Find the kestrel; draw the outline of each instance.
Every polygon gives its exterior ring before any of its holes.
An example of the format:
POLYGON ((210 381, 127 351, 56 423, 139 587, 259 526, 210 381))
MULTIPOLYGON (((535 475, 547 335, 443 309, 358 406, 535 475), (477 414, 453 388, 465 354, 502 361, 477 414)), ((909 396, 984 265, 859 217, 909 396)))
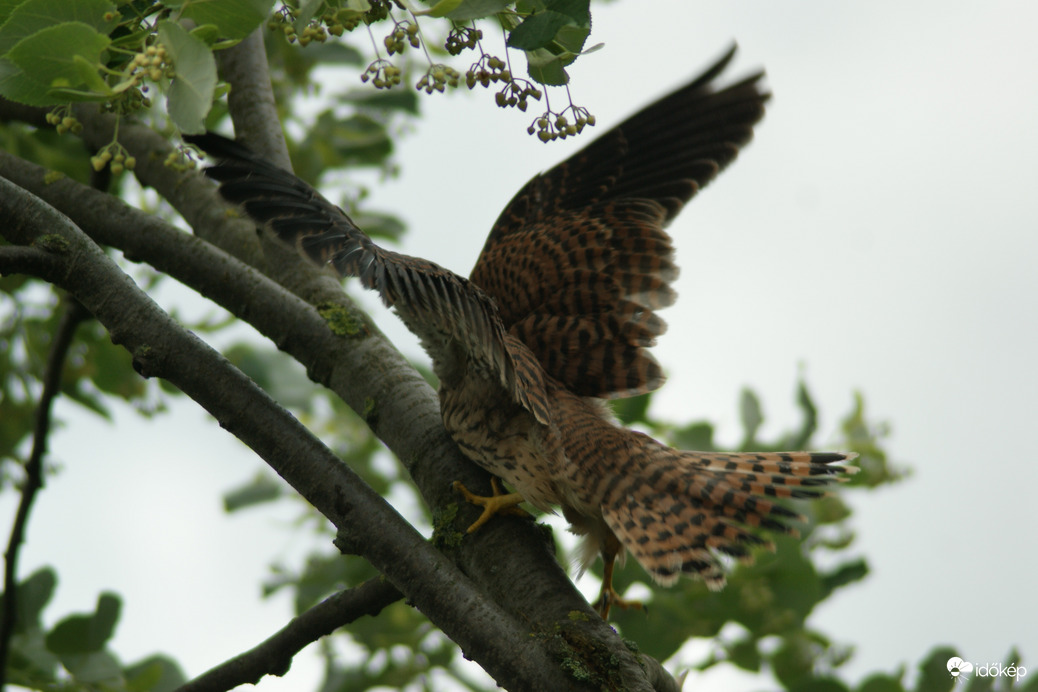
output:
POLYGON ((802 452, 729 454, 677 450, 618 424, 605 400, 653 391, 663 383, 663 371, 648 350, 666 327, 655 311, 671 304, 676 296, 670 285, 677 275, 671 239, 664 229, 687 202, 726 166, 750 140, 768 98, 759 73, 721 88, 715 82, 734 55, 734 47, 697 79, 627 119, 565 161, 529 181, 513 198, 495 223, 469 280, 426 260, 395 253, 375 245, 344 212, 291 173, 266 162, 235 142, 210 134, 188 139, 219 161, 206 174, 221 183, 220 194, 320 263, 327 263, 376 292, 421 340, 437 374, 443 424, 466 456, 515 490, 485 499, 460 490, 486 510, 470 531, 499 511, 525 501, 546 512, 559 505, 574 532, 584 536, 583 565, 601 554, 605 568, 598 608, 605 617, 611 605, 627 605, 612 588, 613 564, 628 550, 659 584, 671 585, 683 574, 700 577, 713 589, 724 585, 723 555, 749 561, 751 547, 771 545, 753 530, 796 533, 787 522, 803 518, 775 501, 779 498, 815 498, 852 468, 833 465, 854 455, 802 452))

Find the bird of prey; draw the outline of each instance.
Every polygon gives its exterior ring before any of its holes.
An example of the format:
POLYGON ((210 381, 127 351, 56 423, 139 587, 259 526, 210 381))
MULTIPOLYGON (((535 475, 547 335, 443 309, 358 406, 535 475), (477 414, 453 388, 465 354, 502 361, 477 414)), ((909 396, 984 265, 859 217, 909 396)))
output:
POLYGON ((468 280, 433 263, 380 248, 344 212, 291 173, 264 161, 236 142, 211 134, 187 139, 218 160, 206 173, 221 184, 220 194, 319 263, 331 263, 342 275, 358 277, 364 287, 376 291, 423 343, 438 377, 443 425, 464 454, 515 491, 482 498, 460 488, 468 499, 486 508, 470 532, 497 513, 525 501, 546 512, 560 506, 575 533, 585 536, 584 566, 601 554, 605 573, 597 606, 605 618, 611 605, 628 606, 612 588, 613 565, 629 551, 659 584, 671 585, 684 573, 720 589, 725 579, 722 555, 750 561, 753 546, 771 546, 755 530, 796 533, 789 521, 803 518, 775 500, 782 498, 814 498, 853 469, 835 464, 854 455, 802 452, 732 454, 676 450, 617 423, 606 401, 656 390, 665 377, 649 349, 666 326, 655 311, 675 301, 671 283, 677 275, 671 238, 664 229, 688 201, 729 164, 750 140, 768 97, 760 73, 722 87, 716 82, 734 55, 734 48, 693 81, 630 117, 554 168, 533 177, 508 204, 494 225, 468 280))

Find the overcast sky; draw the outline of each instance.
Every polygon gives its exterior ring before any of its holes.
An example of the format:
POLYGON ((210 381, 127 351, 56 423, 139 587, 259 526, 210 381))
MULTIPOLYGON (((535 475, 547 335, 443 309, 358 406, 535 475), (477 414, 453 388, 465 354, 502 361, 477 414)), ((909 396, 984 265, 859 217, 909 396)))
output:
MULTIPOLYGON (((865 582, 843 590, 815 615, 814 624, 839 642, 857 644, 850 677, 918 662, 934 645, 951 644, 972 663, 995 662, 1015 644, 1038 675, 1038 611, 1033 594, 1035 541, 1032 508, 1038 468, 1032 457, 1038 376, 1034 355, 1038 327, 1038 203, 1038 133, 1038 5, 1022 2, 801 2, 679 3, 629 0, 595 8, 592 40, 606 46, 572 67, 573 98, 596 114, 600 131, 687 80, 737 40, 741 48, 732 76, 764 66, 774 97, 754 142, 734 165, 692 203, 671 227, 682 269, 677 304, 663 313, 671 327, 656 350, 670 377, 655 401, 655 414, 673 420, 709 419, 718 422, 721 443, 738 443, 738 395, 748 385, 760 394, 767 418, 765 438, 798 421, 792 395, 802 372, 822 411, 820 445, 832 440, 856 390, 864 394, 870 419, 890 422, 889 451, 913 475, 895 488, 850 494, 857 552, 867 557, 873 572, 865 582)), ((51 453, 66 466, 39 499, 21 569, 54 563, 63 581, 51 616, 92 608, 98 591, 111 588, 127 597, 115 649, 129 660, 155 650, 168 651, 194 675, 264 638, 282 624, 289 607, 282 599, 256 607, 258 587, 270 559, 300 554, 284 527, 292 511, 222 517, 219 495, 256 472, 256 460, 188 403, 150 425, 124 413, 115 427, 85 417, 55 436, 51 453)), ((525 133, 528 116, 496 109, 482 97, 423 99, 424 118, 398 148, 402 176, 373 190, 373 205, 392 209, 410 223, 402 248, 467 275, 498 212, 523 182, 590 140, 543 145, 525 133)), ((264 682, 260 690, 301 689, 320 674, 310 667, 286 682, 264 682)), ((421 355, 394 317, 381 322, 409 355, 421 355)), ((0 505, 0 528, 5 534, 14 509, 9 496, 0 505)))

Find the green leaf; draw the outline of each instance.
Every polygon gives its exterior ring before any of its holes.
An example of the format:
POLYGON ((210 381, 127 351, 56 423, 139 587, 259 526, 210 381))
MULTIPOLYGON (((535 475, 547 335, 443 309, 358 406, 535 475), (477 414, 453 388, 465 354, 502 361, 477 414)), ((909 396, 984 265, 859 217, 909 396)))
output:
MULTIPOLYGON (((316 64, 331 65, 364 65, 367 61, 363 53, 352 46, 339 42, 329 42, 320 43, 311 43, 305 52, 308 58, 316 64)), ((296 55, 302 51, 295 51, 296 55)))
POLYGON ((547 10, 560 13, 568 17, 577 25, 589 26, 591 21, 590 8, 590 0, 548 0, 545 6, 547 10))
MULTIPOLYGON (((301 575, 282 574, 279 579, 273 580, 264 585, 264 594, 268 595, 287 585, 295 586, 295 608, 297 614, 304 612, 323 599, 348 585, 358 584, 368 579, 378 576, 378 572, 364 559, 353 556, 346 556, 337 554, 313 555, 308 558, 304 569, 301 575)), ((368 621, 373 618, 361 618, 368 621)), ((350 625, 358 624, 359 620, 350 625)))
POLYGON ((402 220, 392 214, 366 211, 359 211, 351 214, 351 219, 370 236, 393 239, 398 239, 406 232, 406 227, 402 220))
POLYGON ((161 21, 158 26, 159 40, 166 47, 174 66, 176 76, 172 82, 167 99, 167 110, 172 120, 183 133, 199 134, 205 131, 204 120, 211 107, 217 79, 215 60, 209 46, 172 21, 161 21))
MULTIPOLYGON (((82 23, 105 35, 109 34, 118 22, 118 13, 114 4, 106 0, 76 0, 72 3, 67 0, 27 0, 17 5, 0 27, 0 55, 5 54, 21 41, 49 27, 68 22, 82 23)), ((62 55, 68 53, 63 46, 62 55)))
POLYGON ((754 446, 756 439, 756 434, 764 420, 762 410, 759 399, 753 391, 747 388, 742 391, 740 399, 740 417, 744 432, 744 437, 742 445, 744 449, 754 446))
POLYGON ((293 22, 293 27, 297 33, 301 34, 324 3, 324 0, 303 0, 298 3, 298 8, 295 14, 295 18, 293 22))
POLYGON ((382 165, 392 151, 392 142, 384 125, 376 119, 364 114, 356 114, 344 119, 337 118, 331 111, 326 111, 318 117, 317 121, 308 133, 306 140, 301 143, 300 149, 319 157, 324 167, 338 167, 349 164, 356 165, 382 165))
POLYGON ((38 570, 19 584, 17 594, 17 607, 18 615, 15 632, 24 632, 30 629, 38 629, 41 625, 41 613, 52 597, 57 583, 57 576, 52 568, 46 567, 38 570))
POLYGON ((164 3, 173 8, 180 8, 184 17, 192 20, 199 25, 211 24, 216 26, 221 36, 231 39, 241 39, 247 36, 265 20, 274 4, 274 0, 182 0, 178 2, 170 2, 164 3))
POLYGON ((42 93, 35 88, 32 93, 36 105, 47 105, 67 102, 68 98, 56 98, 52 91, 56 88, 76 88, 85 84, 79 62, 84 61, 100 69, 102 52, 111 44, 110 39, 90 26, 80 22, 68 22, 43 29, 22 40, 8 52, 7 57, 31 82, 42 87, 42 93), (62 46, 60 51, 55 51, 54 46, 62 46))
POLYGON ((6 58, 0 58, 0 96, 16 102, 37 106, 54 105, 48 95, 49 90, 48 86, 30 78, 15 64, 6 58))
POLYGON ((705 422, 695 422, 674 431, 671 436, 673 444, 676 448, 689 450, 712 451, 716 449, 713 440, 714 429, 712 424, 705 422))
POLYGON ((966 692, 989 692, 993 689, 996 678, 992 676, 988 676, 982 677, 976 674, 976 668, 970 677, 966 692))
MULTIPOLYGON (((98 65, 89 61, 82 56, 76 55, 73 59, 83 84, 93 92, 102 97, 111 97, 115 92, 100 75, 98 69, 98 65)), ((126 80, 127 86, 121 90, 124 90, 132 84, 132 80, 126 80)))
POLYGON ((920 675, 917 685, 917 692, 948 692, 953 688, 955 680, 948 674, 947 663, 950 658, 958 656, 956 652, 952 647, 942 646, 934 649, 920 665, 920 675))
MULTIPOLYGON (((57 624, 47 635, 46 642, 48 649, 63 658, 70 655, 83 655, 101 651, 112 635, 120 614, 121 604, 119 597, 111 593, 102 593, 99 597, 96 610, 93 614, 68 616, 57 624)), ((93 666, 99 662, 85 660, 81 663, 85 666, 93 666)))
POLYGON ((848 688, 845 684, 838 680, 833 678, 816 678, 803 681, 789 688, 790 692, 848 692, 848 688))
POLYGON ((295 409, 308 410, 314 395, 315 385, 307 376, 303 366, 283 352, 247 344, 239 343, 227 349, 226 356, 229 360, 284 406, 295 409))
POLYGON ((225 493, 223 497, 224 509, 228 513, 274 500, 282 496, 284 489, 283 485, 266 475, 262 474, 245 484, 225 493))
POLYGON ((728 660, 739 667, 751 671, 758 672, 761 667, 761 656, 755 640, 741 640, 733 644, 726 647, 728 660))
POLYGON ((424 13, 434 17, 444 17, 457 10, 462 4, 464 0, 440 0, 435 5, 424 12, 424 13))
POLYGON ((624 425, 630 425, 633 423, 642 423, 647 422, 647 413, 652 397, 652 392, 641 395, 614 400, 610 402, 613 412, 624 425))
POLYGON ((544 4, 544 9, 530 15, 512 29, 506 42, 508 46, 523 49, 526 53, 529 74, 535 81, 547 85, 564 85, 570 80, 564 68, 571 63, 580 55, 590 31, 589 0, 553 0, 544 4))
POLYGON ((789 690, 799 689, 801 683, 808 682, 813 679, 813 668, 816 656, 815 648, 810 638, 805 633, 801 632, 793 636, 785 637, 781 646, 771 657, 771 665, 776 678, 789 690))
POLYGON ((817 430, 818 419, 816 406, 805 382, 801 379, 798 384, 796 398, 796 402, 803 415, 803 421, 799 430, 787 436, 779 445, 784 449, 804 449, 808 447, 811 438, 817 430))
POLYGON ((572 55, 566 63, 569 64, 577 56, 598 50, 601 46, 601 44, 585 51, 582 49, 590 32, 590 25, 584 25, 568 24, 561 27, 555 37, 555 41, 564 53, 560 53, 560 57, 565 57, 565 52, 572 55))
POLYGON ((23 4, 25 0, 0 0, 0 27, 4 24, 19 5, 23 4))
POLYGON ((132 368, 132 356, 125 349, 115 345, 107 338, 102 338, 90 344, 88 355, 91 368, 90 377, 94 384, 103 392, 116 395, 128 401, 143 395, 146 387, 145 381, 132 368))
POLYGON ((80 685, 91 685, 108 682, 114 683, 120 679, 122 675, 121 667, 112 654, 107 651, 101 650, 88 653, 74 653, 61 656, 62 663, 80 685))
POLYGON ((541 48, 549 48, 551 53, 559 57, 570 52, 569 63, 579 53, 590 31, 590 16, 588 0, 557 0, 547 3, 544 10, 531 15, 526 18, 510 32, 507 42, 507 46, 529 51, 541 48))
POLYGON ((419 115, 419 102, 416 90, 408 89, 375 90, 369 89, 356 89, 348 92, 340 97, 340 101, 371 109, 384 110, 399 110, 414 115, 419 115))
POLYGON ((831 592, 840 587, 862 580, 868 575, 869 569, 867 563, 864 559, 858 559, 850 562, 842 564, 833 571, 819 575, 823 588, 824 597, 828 597, 831 592))
POLYGON ((491 16, 505 9, 514 0, 441 0, 428 10, 423 13, 435 17, 446 17, 457 22, 472 20, 491 16))
POLYGON ((123 674, 126 680, 127 692, 170 692, 183 685, 187 680, 182 670, 176 662, 164 655, 153 655, 125 668, 123 674))
POLYGON ((871 676, 864 681, 858 688, 857 692, 905 692, 904 688, 899 677, 891 676, 883 673, 879 673, 871 676))
POLYGON ((526 51, 528 66, 528 73, 532 79, 542 84, 552 86, 559 86, 567 84, 569 79, 564 67, 573 61, 572 56, 567 61, 546 49, 540 48, 532 51, 526 51))
POLYGON ((510 32, 506 43, 508 47, 531 51, 548 46, 554 39, 559 30, 572 20, 567 16, 557 12, 545 11, 527 17, 524 21, 510 32))

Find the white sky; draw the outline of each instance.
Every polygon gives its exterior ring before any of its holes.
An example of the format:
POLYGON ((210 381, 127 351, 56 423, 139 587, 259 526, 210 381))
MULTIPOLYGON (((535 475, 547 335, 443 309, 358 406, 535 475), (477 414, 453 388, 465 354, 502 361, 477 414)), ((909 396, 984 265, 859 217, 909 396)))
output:
MULTIPOLYGON (((601 131, 697 73, 736 39, 742 49, 732 76, 765 66, 774 98, 753 144, 672 226, 682 270, 678 304, 664 313, 672 327, 656 351, 670 378, 655 402, 657 415, 674 420, 708 419, 718 423, 721 443, 738 442, 738 391, 748 385, 760 393, 768 420, 764 434, 777 433, 797 421, 792 395, 801 368, 820 406, 823 444, 850 409, 854 390, 864 393, 870 418, 893 425, 887 448, 914 475, 897 487, 851 494, 858 550, 873 570, 866 582, 841 591, 815 616, 814 625, 840 642, 858 645, 848 670, 855 682, 866 672, 912 665, 937 644, 952 644, 974 664, 998 660, 1015 644, 1038 672, 1038 612, 1033 595, 1035 524, 1030 510, 1038 473, 1030 457, 1038 388, 1034 351, 1038 310, 1038 211, 1032 190, 1037 182, 1038 6, 1023 2, 700 2, 626 1, 595 8, 592 41, 607 45, 572 68, 574 100, 596 114, 601 131)), ((87 417, 54 437, 51 454, 66 467, 39 498, 22 562, 23 575, 43 564, 55 564, 63 581, 50 617, 93 607, 98 591, 111 588, 127 598, 115 648, 127 661, 159 649, 170 653, 193 675, 262 640, 282 624, 289 605, 283 600, 257 606, 259 585, 270 559, 301 554, 285 527, 292 511, 222 516, 219 495, 252 475, 258 463, 192 405, 177 406, 174 415, 146 425, 128 413, 113 427, 87 417)), ((590 139, 543 145, 524 133, 530 115, 496 110, 486 97, 422 99, 425 117, 397 149, 403 176, 374 190, 373 206, 391 208, 410 223, 402 249, 467 274, 499 209, 532 174, 557 162, 590 139)), ((307 689, 320 673, 301 664, 295 678, 261 683, 260 690, 307 689)), ((409 355, 419 352, 394 317, 381 322, 409 355)), ((10 496, 0 503, 0 535, 6 535, 13 507, 10 496)))

